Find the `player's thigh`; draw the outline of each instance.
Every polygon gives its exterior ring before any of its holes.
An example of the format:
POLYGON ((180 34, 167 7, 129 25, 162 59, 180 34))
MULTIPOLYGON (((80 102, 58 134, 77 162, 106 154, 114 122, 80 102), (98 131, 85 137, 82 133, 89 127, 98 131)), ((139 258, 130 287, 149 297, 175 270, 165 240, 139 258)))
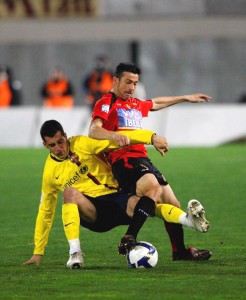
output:
POLYGON ((89 201, 83 194, 81 199, 82 200, 77 203, 80 216, 82 218, 86 221, 91 223, 96 221, 97 217, 97 212, 95 207, 91 201, 89 201))
POLYGON ((126 193, 114 193, 106 195, 93 198, 88 197, 92 203, 95 207, 97 212, 97 217, 95 223, 89 223, 85 221, 81 218, 81 225, 93 231, 98 232, 105 232, 110 230, 118 226, 123 225, 129 225, 131 218, 126 214, 127 208, 128 200, 130 196, 126 193))
POLYGON ((149 197, 156 201, 158 201, 161 196, 162 192, 162 188, 159 183, 157 179, 154 174, 150 173, 146 173, 137 181, 136 188, 136 194, 140 197, 144 195, 149 197))
POLYGON ((63 203, 66 204, 72 203, 77 205, 80 216, 81 217, 86 221, 89 222, 93 222, 97 219, 97 214, 96 209, 92 202, 76 189, 72 187, 68 188, 66 188, 63 192, 63 203))
POLYGON ((180 203, 176 197, 172 189, 168 183, 167 185, 163 186, 162 185, 162 190, 161 199, 160 203, 172 204, 173 205, 180 208, 181 207, 180 203))

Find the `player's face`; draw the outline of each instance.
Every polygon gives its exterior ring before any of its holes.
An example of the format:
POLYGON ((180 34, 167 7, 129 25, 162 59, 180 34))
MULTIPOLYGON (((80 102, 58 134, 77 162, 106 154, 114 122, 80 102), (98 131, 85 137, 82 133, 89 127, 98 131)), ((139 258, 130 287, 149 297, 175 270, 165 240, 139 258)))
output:
POLYGON ((54 137, 49 137, 45 136, 45 140, 43 143, 45 147, 51 151, 51 153, 61 159, 65 159, 68 155, 69 147, 68 149, 68 145, 66 133, 64 137, 60 131, 58 131, 55 135, 54 137))
POLYGON ((137 74, 132 73, 128 72, 124 72, 122 77, 120 78, 116 78, 115 76, 114 83, 114 88, 113 90, 117 96, 118 96, 124 100, 127 100, 132 97, 136 87, 139 80, 139 75, 137 74))

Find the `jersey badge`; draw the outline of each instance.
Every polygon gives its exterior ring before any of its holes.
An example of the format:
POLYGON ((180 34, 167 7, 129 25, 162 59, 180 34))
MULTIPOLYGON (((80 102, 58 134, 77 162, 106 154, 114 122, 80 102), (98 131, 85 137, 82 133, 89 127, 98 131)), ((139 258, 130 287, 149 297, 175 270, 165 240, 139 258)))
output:
POLYGON ((88 170, 88 166, 86 165, 82 166, 80 169, 80 173, 85 174, 88 170))
POLYGON ((101 108, 102 112, 104 112, 108 113, 109 111, 109 105, 105 104, 103 105, 102 106, 102 110, 101 108))

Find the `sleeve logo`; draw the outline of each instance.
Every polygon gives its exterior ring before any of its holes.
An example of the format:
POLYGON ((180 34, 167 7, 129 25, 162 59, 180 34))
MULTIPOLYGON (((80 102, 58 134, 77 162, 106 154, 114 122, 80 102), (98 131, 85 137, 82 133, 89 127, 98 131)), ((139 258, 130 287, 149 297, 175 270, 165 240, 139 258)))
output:
POLYGON ((105 104, 103 105, 102 106, 102 112, 104 112, 108 113, 109 111, 109 105, 105 104))

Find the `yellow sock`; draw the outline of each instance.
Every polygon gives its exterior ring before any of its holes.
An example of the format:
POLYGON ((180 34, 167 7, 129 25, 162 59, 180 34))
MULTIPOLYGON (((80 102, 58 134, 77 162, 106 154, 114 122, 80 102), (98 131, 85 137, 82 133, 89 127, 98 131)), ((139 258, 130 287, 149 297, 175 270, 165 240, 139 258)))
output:
POLYGON ((62 207, 62 217, 64 228, 65 234, 67 238, 68 242, 70 240, 79 239, 80 229, 80 220, 79 213, 77 205, 72 203, 67 203, 69 204, 63 204, 62 207))
POLYGON ((169 204, 157 204, 155 210, 155 215, 160 218, 170 223, 180 223, 180 217, 183 213, 184 214, 186 213, 182 210, 181 209, 169 204))

